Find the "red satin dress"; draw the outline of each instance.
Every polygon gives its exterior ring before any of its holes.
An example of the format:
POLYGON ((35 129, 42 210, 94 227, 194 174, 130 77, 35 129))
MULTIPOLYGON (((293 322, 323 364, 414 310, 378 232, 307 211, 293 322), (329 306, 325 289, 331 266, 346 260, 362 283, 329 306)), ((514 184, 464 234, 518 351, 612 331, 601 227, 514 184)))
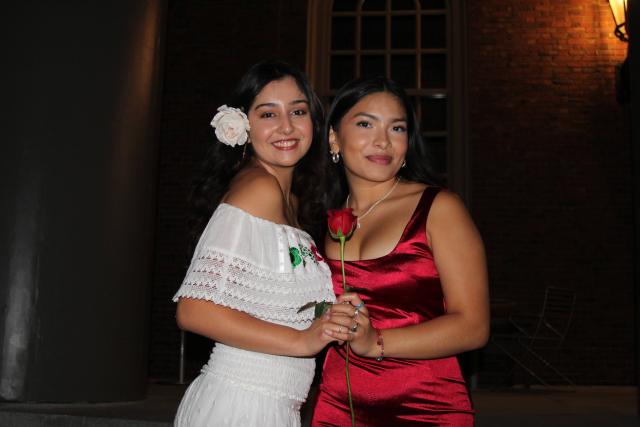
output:
MULTIPOLYGON (((357 426, 448 426, 465 427, 474 425, 473 410, 459 364, 455 356, 427 360, 385 357, 380 363, 374 358, 361 357, 350 351, 350 378, 357 426)), ((424 192, 396 247, 388 254, 376 259, 345 262, 345 272, 349 286, 360 288, 358 292, 369 312, 372 325, 381 330, 419 324, 443 315, 446 311, 442 288, 432 252, 427 243, 426 221, 432 203, 440 188, 428 187, 424 192)), ((317 404, 314 411, 312 426, 351 426, 345 375, 345 347, 336 345, 329 349, 326 356, 317 404)), ((340 260, 327 260, 332 271, 334 290, 337 295, 342 293, 340 260)))

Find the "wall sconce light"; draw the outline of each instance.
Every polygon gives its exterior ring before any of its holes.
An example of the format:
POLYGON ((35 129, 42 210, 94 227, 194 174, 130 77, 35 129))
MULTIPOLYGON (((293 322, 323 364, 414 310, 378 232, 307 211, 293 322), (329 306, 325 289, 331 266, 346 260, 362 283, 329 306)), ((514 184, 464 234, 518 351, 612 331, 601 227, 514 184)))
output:
POLYGON ((616 26, 614 32, 614 33, 621 41, 628 42, 628 36, 626 27, 627 7, 627 0, 608 0, 609 5, 612 11, 616 26))
MULTIPOLYGON (((608 3, 611 9, 616 26, 615 27, 614 33, 617 38, 624 42, 628 42, 629 40, 626 23, 627 19, 627 8, 628 0, 608 0, 608 3)), ((616 65, 616 96, 619 104, 624 105, 629 104, 630 94, 630 86, 629 84, 630 78, 629 74, 628 59, 625 59, 621 64, 616 65)))

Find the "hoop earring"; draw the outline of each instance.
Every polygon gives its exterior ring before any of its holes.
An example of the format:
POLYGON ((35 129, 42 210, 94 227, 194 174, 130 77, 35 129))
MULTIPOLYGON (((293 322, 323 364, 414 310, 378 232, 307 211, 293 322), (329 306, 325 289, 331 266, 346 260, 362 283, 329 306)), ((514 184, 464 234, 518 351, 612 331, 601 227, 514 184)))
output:
POLYGON ((404 168, 406 165, 406 160, 403 160, 403 164, 402 162, 401 168, 404 168))
POLYGON ((337 164, 339 162, 340 158, 340 154, 337 152, 333 153, 331 153, 331 158, 333 163, 337 164))

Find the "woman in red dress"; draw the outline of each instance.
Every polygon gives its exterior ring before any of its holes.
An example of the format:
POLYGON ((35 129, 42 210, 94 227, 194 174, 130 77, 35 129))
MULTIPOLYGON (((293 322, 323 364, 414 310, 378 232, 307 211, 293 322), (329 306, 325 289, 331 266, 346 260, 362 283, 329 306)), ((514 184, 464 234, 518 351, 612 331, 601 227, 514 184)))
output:
MULTIPOLYGON (((488 283, 484 250, 481 238, 462 201, 454 193, 436 186, 429 169, 416 118, 406 93, 392 81, 383 78, 358 79, 344 86, 336 96, 329 113, 327 124, 332 159, 336 165, 334 190, 329 199, 334 207, 350 207, 359 218, 357 228, 345 248, 345 268, 348 285, 355 288, 354 292, 343 293, 342 287, 339 244, 327 238, 325 248, 339 302, 329 310, 336 325, 330 332, 337 339, 350 342, 350 381, 358 426, 473 426, 473 410, 456 355, 483 346, 489 334, 488 283)), ((345 347, 336 345, 327 352, 318 400, 314 413, 312 426, 351 426, 345 375, 345 347)))

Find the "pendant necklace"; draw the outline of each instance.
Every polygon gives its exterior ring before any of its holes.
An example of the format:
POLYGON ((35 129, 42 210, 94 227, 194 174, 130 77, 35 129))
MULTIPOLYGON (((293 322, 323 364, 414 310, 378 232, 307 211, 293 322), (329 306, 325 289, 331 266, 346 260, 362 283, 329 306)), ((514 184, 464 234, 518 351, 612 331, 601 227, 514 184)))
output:
MULTIPOLYGON (((397 186, 400 181, 400 178, 396 178, 396 180, 394 184, 388 192, 384 194, 381 198, 375 201, 363 214, 356 217, 357 227, 358 228, 362 227, 360 221, 370 213, 371 213, 374 208, 380 203, 386 199, 394 190, 397 186)), ((349 201, 350 193, 346 199, 346 207, 349 208, 349 201)))

